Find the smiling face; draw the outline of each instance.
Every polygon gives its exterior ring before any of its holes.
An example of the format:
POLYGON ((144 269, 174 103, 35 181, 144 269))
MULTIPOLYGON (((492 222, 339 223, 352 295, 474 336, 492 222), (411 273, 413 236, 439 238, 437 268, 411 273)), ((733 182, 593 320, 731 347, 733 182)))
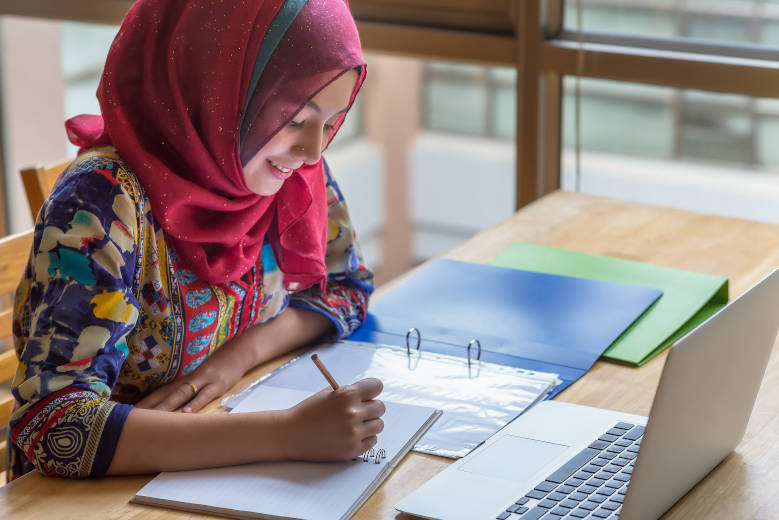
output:
POLYGON ((306 164, 315 164, 320 160, 323 149, 329 141, 335 124, 346 110, 358 77, 356 70, 350 70, 324 88, 292 118, 290 122, 265 144, 243 168, 247 187, 254 193, 266 196, 275 194, 295 170, 306 164))

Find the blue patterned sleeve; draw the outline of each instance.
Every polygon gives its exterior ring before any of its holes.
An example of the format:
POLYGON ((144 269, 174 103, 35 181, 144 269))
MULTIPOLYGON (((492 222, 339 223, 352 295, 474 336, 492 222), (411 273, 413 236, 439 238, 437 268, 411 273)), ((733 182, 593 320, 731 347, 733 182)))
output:
POLYGON ((309 309, 321 313, 332 320, 336 328, 338 339, 348 336, 361 325, 365 318, 369 297, 373 290, 373 272, 365 265, 356 234, 349 216, 347 205, 325 162, 326 186, 328 209, 328 240, 326 254, 328 278, 324 294, 320 294, 318 287, 294 293, 290 297, 290 306, 309 309))
POLYGON ((106 472, 111 462, 124 421, 132 407, 109 399, 128 350, 124 337, 134 328, 139 315, 134 283, 137 252, 137 208, 117 175, 118 164, 109 162, 97 164, 82 160, 66 173, 42 208, 36 223, 33 248, 26 272, 15 296, 14 337, 20 364, 11 390, 18 404, 10 423, 12 477, 19 476, 34 467, 46 475, 72 477, 100 475, 106 472))

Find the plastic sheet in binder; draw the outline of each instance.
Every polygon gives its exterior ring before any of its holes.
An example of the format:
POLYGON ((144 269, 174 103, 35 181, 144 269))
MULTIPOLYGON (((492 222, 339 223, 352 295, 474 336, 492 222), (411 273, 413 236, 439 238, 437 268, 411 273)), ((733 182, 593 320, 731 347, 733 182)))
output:
POLYGON ((477 344, 471 345, 471 359, 438 354, 418 349, 417 337, 411 334, 405 347, 380 345, 348 341, 325 345, 292 360, 259 380, 249 387, 223 401, 224 407, 235 408, 247 396, 264 385, 313 392, 322 389, 322 378, 308 358, 315 351, 340 383, 345 384, 367 377, 377 377, 385 384, 379 400, 429 407, 442 410, 443 414, 417 442, 413 450, 453 458, 464 456, 514 418, 547 395, 560 381, 556 374, 532 371, 480 361, 477 344))

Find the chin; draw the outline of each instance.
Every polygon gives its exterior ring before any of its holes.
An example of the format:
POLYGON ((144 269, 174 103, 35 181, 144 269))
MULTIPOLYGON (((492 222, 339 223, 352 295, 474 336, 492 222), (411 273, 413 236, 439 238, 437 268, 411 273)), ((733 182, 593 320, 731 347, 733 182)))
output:
POLYGON ((281 188, 283 184, 280 184, 276 186, 269 186, 265 185, 261 186, 248 186, 251 191, 256 194, 262 196, 270 196, 276 194, 281 188))

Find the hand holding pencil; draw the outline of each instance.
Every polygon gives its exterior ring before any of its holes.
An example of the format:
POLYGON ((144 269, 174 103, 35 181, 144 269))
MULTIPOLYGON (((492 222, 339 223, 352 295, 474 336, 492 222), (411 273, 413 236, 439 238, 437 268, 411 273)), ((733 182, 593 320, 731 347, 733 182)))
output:
POLYGON ((312 359, 329 385, 328 387, 288 410, 288 429, 286 439, 288 458, 294 459, 320 461, 349 460, 368 450, 377 443, 377 435, 383 430, 384 424, 381 418, 385 411, 385 405, 380 401, 375 399, 381 392, 383 388, 381 381, 375 378, 367 378, 350 385, 340 386, 315 353, 312 359))

